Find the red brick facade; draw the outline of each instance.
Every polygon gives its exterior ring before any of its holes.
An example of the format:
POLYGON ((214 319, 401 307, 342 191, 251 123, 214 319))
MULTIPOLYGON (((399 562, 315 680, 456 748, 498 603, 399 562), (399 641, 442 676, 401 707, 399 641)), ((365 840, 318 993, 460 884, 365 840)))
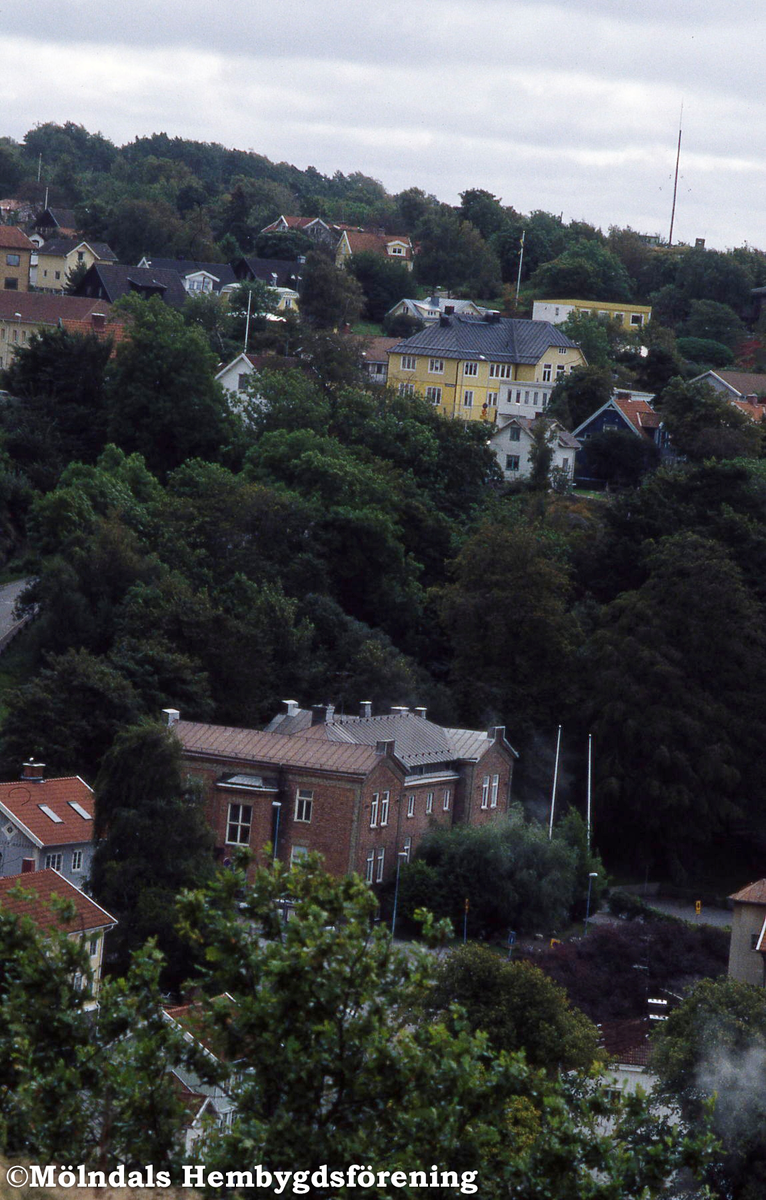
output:
POLYGON ((218 859, 225 862, 239 846, 249 846, 263 860, 262 847, 277 840, 277 857, 287 863, 311 851, 320 853, 329 872, 338 876, 355 871, 372 884, 384 882, 395 872, 398 852, 412 856, 424 834, 433 827, 450 827, 459 821, 480 825, 508 811, 514 754, 500 729, 484 740, 483 751, 477 761, 456 761, 429 772, 429 763, 410 768, 396 753, 394 741, 350 745, 306 736, 230 729, 179 722, 172 725, 184 748, 188 773, 203 786, 218 859))

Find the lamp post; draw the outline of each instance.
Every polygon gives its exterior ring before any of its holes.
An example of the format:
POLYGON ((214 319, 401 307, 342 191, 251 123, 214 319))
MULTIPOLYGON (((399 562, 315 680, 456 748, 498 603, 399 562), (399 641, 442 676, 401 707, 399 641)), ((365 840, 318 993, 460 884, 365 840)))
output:
POLYGON ((395 935, 397 913, 401 861, 403 857, 406 861, 409 856, 408 851, 400 851, 397 855, 397 864, 395 890, 392 919, 391 936, 393 942, 395 935))
POLYGON ((272 861, 276 864, 278 851, 278 841, 280 814, 282 804, 278 801, 272 801, 272 809, 275 810, 275 829, 274 836, 273 857, 272 861))
POLYGON ((589 872, 589 879, 587 897, 586 912, 584 932, 584 936, 586 936, 588 932, 590 914, 591 896, 593 880, 598 876, 598 872, 589 872))

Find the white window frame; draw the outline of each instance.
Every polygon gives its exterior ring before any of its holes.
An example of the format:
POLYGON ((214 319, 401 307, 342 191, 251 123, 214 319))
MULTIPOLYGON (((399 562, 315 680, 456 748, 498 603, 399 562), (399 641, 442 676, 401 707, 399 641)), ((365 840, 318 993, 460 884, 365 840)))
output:
POLYGON ((379 793, 374 793, 371 798, 370 815, 370 828, 376 828, 378 823, 379 797, 379 793))
POLYGON ((494 809, 497 808, 498 801, 499 779, 499 774, 493 774, 491 778, 490 808, 494 809))
POLYGON ((449 811, 450 807, 451 799, 451 789, 445 789, 443 795, 443 811, 449 811))
POLYGON ((431 814, 433 811, 434 792, 428 792, 426 796, 426 814, 431 814))
POLYGON ((444 374, 444 360, 442 359, 433 358, 429 360, 429 365, 428 369, 429 373, 433 373, 444 374))
POLYGON ((375 862, 375 852, 373 848, 368 854, 366 861, 365 881, 369 884, 373 882, 375 862))
POLYGON ((388 825, 389 819, 390 795, 390 791, 386 791, 380 794, 380 826, 384 827, 388 825))
POLYGON ((551 382, 552 364, 548 363, 544 363, 542 370, 542 382, 551 382))
POLYGON ((512 379, 512 364, 508 363, 490 363, 489 378, 512 379))
POLYGON ((225 845, 248 845, 252 824, 252 806, 233 802, 228 805, 226 834, 225 845), (232 830, 237 830, 236 836, 232 837, 232 830), (241 835, 246 829, 246 837, 241 835))
POLYGON ((403 382, 399 384, 398 390, 399 396, 412 396, 414 393, 414 387, 413 383, 403 382))
POLYGON ((416 357, 409 355, 401 355, 401 369, 404 371, 415 371, 416 367, 416 357))
POLYGON ((490 776, 486 774, 483 778, 482 784, 481 809, 487 809, 489 805, 490 783, 490 776))
POLYGON ((415 815, 415 799, 416 799, 414 794, 410 794, 408 797, 407 818, 413 818, 415 815))
POLYGON ((45 869, 54 869, 61 873, 63 860, 63 853, 54 853, 46 854, 45 861, 45 869))
POLYGON ((72 873, 78 873, 83 871, 83 850, 73 850, 72 853, 71 869, 72 873))
POLYGON ((312 813, 314 797, 314 793, 312 789, 302 789, 298 788, 296 792, 295 809, 294 821, 302 823, 310 823, 312 818, 312 813))
POLYGON ((407 836, 404 840, 403 848, 405 856, 405 862, 409 863, 411 854, 412 844, 412 836, 407 836))
POLYGON ((475 394, 473 389, 468 389, 463 391, 463 407, 471 409, 473 406, 474 394, 475 394))
POLYGON ((427 386, 426 391, 426 399, 434 405, 440 405, 442 402, 442 388, 439 386, 427 386))
POLYGON ((291 864, 294 864, 307 858, 309 852, 308 847, 296 845, 291 847, 290 858, 291 864))
POLYGON ((497 407, 498 405, 499 393, 496 391, 487 391, 487 407, 497 407))
POLYGON ((384 869, 385 863, 385 848, 382 848, 377 851, 377 860, 375 881, 380 884, 383 880, 384 869))
POLYGON ((466 361, 463 365, 463 372, 464 376, 475 377, 478 375, 478 361, 466 361))

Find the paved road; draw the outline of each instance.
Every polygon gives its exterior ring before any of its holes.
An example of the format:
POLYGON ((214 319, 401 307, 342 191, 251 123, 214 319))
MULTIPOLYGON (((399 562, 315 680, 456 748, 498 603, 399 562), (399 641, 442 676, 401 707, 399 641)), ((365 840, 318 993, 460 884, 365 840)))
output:
POLYGON ((16 621, 13 615, 14 606, 18 597, 30 581, 29 579, 23 579, 0 586, 0 639, 12 629, 16 621))
POLYGON ((647 902, 654 908, 664 913, 675 917, 679 917, 694 924, 703 924, 721 927, 730 927, 732 922, 732 911, 725 909, 703 905, 701 914, 697 916, 694 904, 690 902, 650 897, 647 902))

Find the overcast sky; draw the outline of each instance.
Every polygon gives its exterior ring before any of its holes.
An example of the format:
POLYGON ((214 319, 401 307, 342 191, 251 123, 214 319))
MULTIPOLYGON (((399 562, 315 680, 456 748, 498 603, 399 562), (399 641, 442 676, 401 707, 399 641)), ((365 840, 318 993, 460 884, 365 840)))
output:
POLYGON ((128 0, 121 6, 94 0, 0 0, 4 52, 0 81, 0 133, 19 139, 38 122, 73 120, 120 143, 157 131, 249 150, 326 173, 360 171, 379 179, 391 193, 415 185, 453 204, 467 187, 483 187, 524 213, 540 208, 600 225, 627 225, 646 233, 668 234, 680 109, 683 101, 683 138, 674 241, 706 237, 708 246, 766 245, 766 117, 760 75, 766 38, 766 8, 731 0, 570 0, 548 3, 502 0, 172 0, 128 0))

